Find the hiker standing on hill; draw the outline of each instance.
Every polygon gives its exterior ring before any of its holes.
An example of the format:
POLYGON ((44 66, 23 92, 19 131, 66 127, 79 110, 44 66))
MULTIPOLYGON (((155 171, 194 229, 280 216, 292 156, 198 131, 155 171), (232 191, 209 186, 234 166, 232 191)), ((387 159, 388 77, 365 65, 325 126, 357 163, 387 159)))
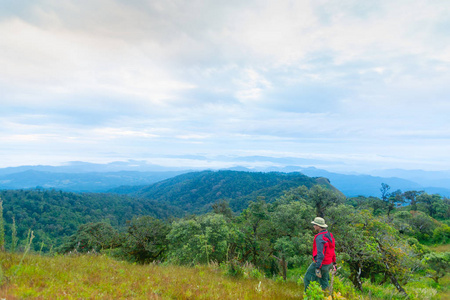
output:
POLYGON ((313 257, 313 262, 308 268, 304 277, 304 281, 305 291, 306 291, 311 281, 318 281, 324 291, 328 286, 329 276, 329 272, 331 268, 336 266, 335 243, 333 235, 325 229, 328 227, 323 218, 317 217, 311 222, 314 226, 314 229, 317 233, 314 238, 312 255, 313 257))

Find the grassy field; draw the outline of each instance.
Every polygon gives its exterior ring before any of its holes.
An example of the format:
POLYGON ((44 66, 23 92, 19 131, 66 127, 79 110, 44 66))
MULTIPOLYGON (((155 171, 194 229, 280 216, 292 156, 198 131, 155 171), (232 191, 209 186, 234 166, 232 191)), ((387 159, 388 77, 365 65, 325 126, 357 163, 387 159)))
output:
MULTIPOLYGON (((263 278, 257 279, 246 276, 237 278, 226 275, 224 269, 216 265, 188 267, 161 264, 157 265, 138 265, 116 260, 105 255, 53 256, 27 255, 21 263, 22 255, 0 252, 1 271, 0 276, 0 299, 159 299, 303 299, 303 286, 291 281, 285 282, 263 278)), ((440 279, 440 287, 435 286, 430 278, 417 276, 405 287, 411 299, 419 300, 450 299, 450 275, 440 279)), ((363 295, 349 290, 350 285, 343 285, 336 277, 335 288, 340 290, 350 299, 405 299, 397 293, 392 285, 386 284, 384 286, 374 285, 366 281, 363 295)))
POLYGON ((443 245, 430 246, 429 248, 433 251, 438 252, 450 252, 450 244, 445 244, 443 245))
POLYGON ((106 256, 62 256, 50 257, 31 255, 26 257, 19 268, 21 256, 2 252, 0 256, 3 273, 2 284, 0 291, 0 298, 9 299, 156 299, 303 299, 302 287, 293 282, 283 283, 263 278, 259 280, 250 278, 244 279, 235 279, 226 275, 217 267, 213 266, 187 267, 156 265, 135 265, 125 262, 120 262, 106 256))

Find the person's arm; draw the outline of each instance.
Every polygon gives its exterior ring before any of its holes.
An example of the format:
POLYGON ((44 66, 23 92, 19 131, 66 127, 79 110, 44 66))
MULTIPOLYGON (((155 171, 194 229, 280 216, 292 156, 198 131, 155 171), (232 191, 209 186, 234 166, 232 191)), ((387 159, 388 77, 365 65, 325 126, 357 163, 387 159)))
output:
POLYGON ((316 239, 316 244, 317 254, 315 258, 316 268, 316 269, 320 269, 324 258, 324 251, 325 243, 326 243, 323 238, 323 235, 319 235, 316 239))

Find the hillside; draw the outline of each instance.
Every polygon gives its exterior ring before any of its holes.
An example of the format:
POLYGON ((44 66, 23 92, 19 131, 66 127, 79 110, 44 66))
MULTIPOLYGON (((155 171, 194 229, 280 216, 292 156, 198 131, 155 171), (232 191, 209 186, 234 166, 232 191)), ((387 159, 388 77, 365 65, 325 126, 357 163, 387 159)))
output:
MULTIPOLYGON (((309 177, 300 173, 283 173, 273 172, 269 173, 230 171, 204 171, 202 172, 193 172, 176 176, 129 193, 130 196, 153 200, 159 203, 166 203, 180 208, 187 212, 196 213, 204 212, 210 209, 210 205, 222 199, 229 201, 232 209, 238 211, 246 208, 250 201, 254 201, 261 197, 270 202, 284 194, 288 190, 303 185, 309 188, 316 184, 320 184, 325 185, 331 189, 334 189, 327 180, 309 177)), ((120 191, 124 192, 123 187, 120 191)))
POLYGON ((183 216, 182 210, 163 203, 157 203, 153 201, 136 199, 123 195, 90 193, 80 194, 51 190, 7 190, 0 192, 0 197, 3 202, 3 213, 5 221, 6 239, 11 240, 11 226, 14 217, 17 228, 17 234, 21 241, 25 238, 29 229, 33 230, 35 235, 35 247, 39 248, 42 241, 44 245, 44 251, 48 251, 50 247, 60 245, 64 237, 74 234, 80 225, 92 222, 106 221, 115 227, 120 228, 126 226, 126 221, 131 220, 133 216, 148 215, 163 219, 173 216, 183 216))
MULTIPOLYGON (((95 164, 83 162, 71 162, 61 166, 27 166, 0 168, 0 189, 27 189, 36 187, 76 192, 107 192, 113 188, 115 193, 126 194, 141 188, 178 175, 185 174, 193 171, 180 168, 173 168, 160 166, 138 161, 129 161, 127 162, 116 162, 105 164, 95 164)), ((230 171, 261 172, 267 173, 271 172, 290 173, 299 172, 310 177, 324 177, 329 179, 330 183, 348 197, 352 197, 361 195, 379 197, 381 183, 386 183, 394 190, 422 190, 428 193, 437 193, 445 197, 450 197, 450 171, 441 171, 437 172, 417 170, 393 170, 373 171, 369 174, 342 174, 312 167, 307 168, 293 165, 288 166, 250 169, 243 167, 234 167, 229 169, 230 171)), ((260 157, 252 157, 256 159, 264 159, 260 157)))
MULTIPOLYGON (((328 179, 332 185, 341 191, 347 197, 363 196, 367 197, 371 196, 376 197, 380 197, 380 189, 381 183, 386 183, 394 189, 398 189, 403 191, 412 190, 420 190, 432 194, 439 194, 445 197, 450 197, 450 171, 442 171, 402 170, 398 169, 392 170, 387 170, 371 171, 370 174, 347 174, 332 172, 326 170, 313 167, 306 167, 293 166, 261 168, 259 171, 264 172, 283 172, 287 173, 294 172, 300 172, 308 176, 315 177, 324 177, 328 179)), ((243 167, 235 167, 230 170, 249 171, 256 171, 243 167)))
POLYGON ((21 256, 17 254, 0 253, 0 269, 8 280, 0 287, 0 297, 4 299, 221 299, 301 299, 303 292, 303 287, 293 282, 276 282, 268 278, 238 278, 227 276, 217 265, 207 266, 198 266, 194 268, 180 266, 151 264, 147 265, 138 265, 116 260, 103 255, 75 256, 57 256, 53 257, 33 255, 28 255, 19 268, 21 256), (14 273, 17 269, 23 269, 15 277, 14 273))
MULTIPOLYGON (((284 194, 289 189, 303 185, 310 187, 318 183, 329 186, 328 181, 323 178, 314 179, 298 173, 264 173, 225 171, 206 171, 183 174, 148 186, 139 186, 121 187, 115 190, 116 193, 76 193, 53 190, 36 189, 30 190, 6 190, 0 191, 0 197, 3 201, 4 215, 6 223, 6 238, 10 240, 11 232, 11 226, 14 216, 18 231, 18 236, 23 239, 29 229, 34 230, 36 237, 35 247, 44 242, 44 250, 61 244, 64 237, 72 235, 80 225, 91 222, 105 221, 117 228, 122 227, 135 216, 148 215, 159 218, 180 217, 188 213, 201 213, 211 210, 211 204, 221 199, 228 200, 233 210, 237 212, 247 207, 248 203, 262 197, 269 203, 284 194)), ((73 174, 79 176, 83 174, 73 174)))
POLYGON ((123 185, 137 186, 138 185, 147 185, 181 174, 185 172, 179 171, 153 172, 123 171, 111 172, 100 172, 66 173, 36 170, 32 169, 28 169, 15 173, 9 173, 0 175, 0 189, 23 189, 41 187, 39 188, 54 189, 75 192, 104 192, 110 189, 123 185))

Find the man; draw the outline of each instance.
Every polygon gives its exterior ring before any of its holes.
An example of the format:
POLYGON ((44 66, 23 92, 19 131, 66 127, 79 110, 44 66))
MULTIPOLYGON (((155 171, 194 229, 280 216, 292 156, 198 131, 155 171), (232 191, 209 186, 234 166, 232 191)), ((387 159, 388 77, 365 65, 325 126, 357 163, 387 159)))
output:
POLYGON ((314 229, 317 233, 314 238, 312 255, 313 257, 313 262, 308 268, 304 277, 304 281, 305 291, 306 291, 311 281, 318 281, 324 291, 328 287, 329 273, 330 269, 336 266, 335 243, 333 235, 325 229, 328 227, 323 218, 317 217, 311 222, 314 226, 314 229))

